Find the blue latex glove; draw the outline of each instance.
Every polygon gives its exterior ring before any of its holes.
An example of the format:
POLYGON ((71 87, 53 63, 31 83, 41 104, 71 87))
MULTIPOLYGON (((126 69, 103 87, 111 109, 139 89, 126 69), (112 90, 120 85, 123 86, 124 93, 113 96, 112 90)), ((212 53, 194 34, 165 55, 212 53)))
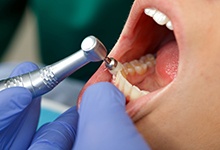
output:
POLYGON ((144 140, 138 132, 135 127, 133 123, 125 111, 125 98, 123 94, 113 85, 109 83, 98 83, 88 88, 83 96, 83 100, 80 107, 79 111, 79 115, 80 115, 77 133, 77 137, 76 142, 74 148, 76 150, 145 150, 149 149, 149 148, 144 140))
POLYGON ((73 144, 75 140, 76 134, 77 125, 78 121, 78 114, 76 106, 74 106, 65 112, 61 115, 54 121, 50 123, 48 123, 44 125, 39 129, 35 135, 35 136, 29 149, 32 150, 52 150, 61 149, 66 150, 71 149, 73 144))
MULTIPOLYGON (((29 146, 31 142, 33 136, 36 131, 39 116, 40 108, 40 98, 39 98, 32 100, 32 96, 30 92, 26 89, 21 87, 14 87, 1 91, 0 94, 0 98, 1 96, 0 103, 0 149, 27 149, 29 146)), ((14 76, 32 71, 38 68, 35 64, 27 62, 22 64, 21 64, 15 68, 10 77, 14 76)))
POLYGON ((74 144, 73 149, 76 150, 123 150, 121 149, 130 150, 148 150, 149 148, 141 136, 137 131, 131 120, 128 116, 125 111, 125 99, 121 92, 112 84, 103 82, 104 83, 98 83, 91 86, 86 90, 83 96, 79 111, 79 121, 77 117, 76 111, 72 111, 72 113, 65 113, 57 119, 63 121, 58 125, 56 121, 44 126, 42 130, 38 131, 34 140, 33 143, 32 149, 41 149, 45 146, 45 149, 71 149, 71 144, 74 144), (76 121, 78 121, 78 127, 77 132, 76 141, 74 141, 75 137, 75 131, 77 127, 76 121))

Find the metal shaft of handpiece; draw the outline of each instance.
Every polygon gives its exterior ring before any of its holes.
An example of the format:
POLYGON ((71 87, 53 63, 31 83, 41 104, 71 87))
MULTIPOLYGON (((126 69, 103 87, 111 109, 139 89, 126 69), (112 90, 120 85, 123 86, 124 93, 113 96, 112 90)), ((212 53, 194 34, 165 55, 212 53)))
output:
POLYGON ((85 65, 90 62, 100 61, 104 59, 107 55, 107 51, 103 44, 97 39, 93 36, 88 36, 90 37, 85 38, 82 43, 81 46, 82 49, 66 58, 60 61, 53 64, 31 72, 18 76, 0 81, 0 91, 5 89, 7 88, 19 86, 22 87, 29 89, 32 94, 33 98, 36 97, 40 96, 50 91, 64 79, 73 73, 77 70, 85 65))

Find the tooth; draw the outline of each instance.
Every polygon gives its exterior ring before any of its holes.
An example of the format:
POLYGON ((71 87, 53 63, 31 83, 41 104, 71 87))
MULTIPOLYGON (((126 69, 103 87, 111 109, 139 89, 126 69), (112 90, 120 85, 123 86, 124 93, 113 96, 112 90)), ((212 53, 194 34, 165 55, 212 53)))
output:
POLYGON ((151 92, 141 90, 140 94, 141 92, 140 96, 143 96, 149 94, 151 92))
POLYGON ((126 80, 125 84, 124 85, 123 94, 124 92, 125 97, 128 97, 130 94, 132 90, 132 85, 126 80))
POLYGON ((133 75, 135 74, 135 71, 133 66, 129 63, 124 63, 123 65, 125 69, 128 73, 128 74, 133 75))
POLYGON ((136 65, 135 70, 137 73, 137 74, 141 75, 145 73, 145 71, 141 66, 137 66, 136 65))
POLYGON ((124 78, 120 72, 119 72, 116 77, 116 81, 115 82, 117 86, 119 89, 119 90, 123 91, 125 82, 126 82, 125 78, 124 78))
POLYGON ((133 66, 133 67, 136 73, 140 75, 144 74, 146 70, 144 70, 144 64, 142 68, 142 63, 137 60, 135 60, 129 63, 133 66))
POLYGON ((145 10, 144 8, 144 13, 147 15, 151 17, 153 17, 157 10, 153 8, 146 8, 145 10))
POLYGON ((134 67, 139 65, 139 64, 138 60, 134 60, 129 63, 134 67))
POLYGON ((134 67, 138 65, 139 64, 138 60, 134 60, 129 63, 134 67))
POLYGON ((155 59, 154 55, 150 54, 147 54, 146 57, 148 61, 154 61, 155 59))
POLYGON ((132 90, 130 94, 130 99, 131 101, 139 98, 140 96, 140 91, 138 87, 134 86, 133 85, 132 90))
POLYGON ((154 8, 145 8, 144 11, 145 14, 151 17, 153 17, 153 18, 155 21, 156 22, 160 25, 165 25, 166 23, 167 28, 171 30, 173 30, 173 28, 172 23, 166 15, 154 8))
POLYGON ((154 14, 153 18, 155 21, 156 22, 160 25, 165 25, 169 20, 167 16, 161 12, 159 11, 158 11, 154 14))
POLYGON ((139 62, 143 64, 147 62, 147 60, 146 56, 142 56, 139 60, 139 62))
POLYGON ((147 64, 142 64, 142 67, 145 72, 147 69, 147 64))
POLYGON ((170 21, 169 20, 166 24, 166 27, 171 30, 173 30, 172 22, 170 21))
POLYGON ((153 67, 155 65, 151 62, 148 62, 146 63, 148 67, 153 67))

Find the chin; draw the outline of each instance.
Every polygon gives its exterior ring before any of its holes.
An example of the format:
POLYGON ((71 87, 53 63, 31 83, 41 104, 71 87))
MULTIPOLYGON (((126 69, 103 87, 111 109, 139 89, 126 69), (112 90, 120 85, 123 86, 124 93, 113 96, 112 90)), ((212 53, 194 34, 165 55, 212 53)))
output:
MULTIPOLYGON (((108 57, 112 57, 122 64, 121 69, 113 74, 109 72, 103 63, 100 67, 87 83, 81 93, 90 85, 98 82, 107 81, 113 84, 125 95, 127 102, 126 107, 126 111, 133 121, 139 131, 143 136, 152 149, 199 149, 196 143, 192 142, 196 139, 198 143, 204 141, 208 142, 206 138, 198 138, 203 128, 201 124, 205 124, 205 120, 196 120, 198 112, 193 109, 193 100, 190 104, 184 99, 195 99, 195 105, 197 100, 200 99, 200 104, 205 97, 191 95, 192 91, 202 86, 203 82, 203 78, 201 77, 202 69, 195 72, 195 68, 191 66, 201 67, 197 64, 188 60, 194 57, 189 51, 197 48, 190 45, 189 38, 187 37, 188 29, 184 24, 183 13, 178 9, 177 4, 161 0, 155 1, 146 1, 136 0, 132 7, 127 21, 117 42, 110 53, 108 57), (202 82, 195 82, 195 78, 202 82), (196 132, 192 136, 192 131, 196 132)), ((197 92, 208 91, 205 87, 197 92)), ((206 127, 207 133, 210 133, 209 128, 206 127)))

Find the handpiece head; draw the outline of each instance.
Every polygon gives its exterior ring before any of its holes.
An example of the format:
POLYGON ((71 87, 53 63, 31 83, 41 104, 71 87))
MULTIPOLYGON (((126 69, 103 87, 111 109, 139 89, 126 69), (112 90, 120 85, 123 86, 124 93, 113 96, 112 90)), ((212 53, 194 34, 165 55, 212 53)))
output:
POLYGON ((82 42, 81 45, 81 49, 86 53, 88 60, 93 61, 91 62, 101 61, 105 59, 107 55, 107 51, 105 47, 96 37, 92 36, 90 36, 86 37, 82 42))

